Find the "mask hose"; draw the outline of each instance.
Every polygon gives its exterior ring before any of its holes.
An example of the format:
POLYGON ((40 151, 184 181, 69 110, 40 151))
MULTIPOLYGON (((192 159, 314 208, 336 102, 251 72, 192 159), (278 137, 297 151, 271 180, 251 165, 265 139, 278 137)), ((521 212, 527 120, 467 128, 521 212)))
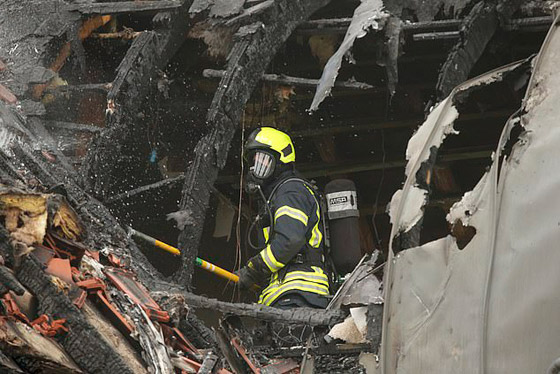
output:
MULTIPOLYGON (((252 242, 251 235, 256 226, 257 222, 261 220, 261 216, 259 213, 256 217, 251 224, 248 230, 247 237, 247 241, 249 245, 252 249, 260 251, 268 245, 269 241, 267 239, 263 246, 256 245, 252 242)), ((266 212, 268 213, 270 222, 270 228, 269 233, 272 233, 274 230, 274 222, 272 212, 269 204, 261 189, 260 185, 256 185, 256 188, 259 193, 259 195, 263 201, 265 205, 266 212)), ((270 234, 269 237, 270 240, 270 234)))

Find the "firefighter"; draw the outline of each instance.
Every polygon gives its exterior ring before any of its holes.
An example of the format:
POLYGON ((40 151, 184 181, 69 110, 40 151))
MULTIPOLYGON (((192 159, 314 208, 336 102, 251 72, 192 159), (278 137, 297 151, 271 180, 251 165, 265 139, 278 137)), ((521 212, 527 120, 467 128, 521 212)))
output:
MULTIPOLYGON (((247 177, 247 190, 260 196, 263 203, 258 216, 252 227, 259 226, 260 252, 249 260, 246 266, 238 271, 240 288, 253 288, 256 284, 264 286, 257 301, 261 304, 281 308, 305 307, 324 308, 328 305, 329 281, 325 268, 324 245, 324 230, 319 196, 314 190, 313 186, 299 176, 295 169, 295 152, 292 140, 286 133, 270 127, 262 127, 255 130, 249 135, 244 148, 244 154, 249 166, 247 177)), ((249 244, 252 230, 249 230, 249 244)))

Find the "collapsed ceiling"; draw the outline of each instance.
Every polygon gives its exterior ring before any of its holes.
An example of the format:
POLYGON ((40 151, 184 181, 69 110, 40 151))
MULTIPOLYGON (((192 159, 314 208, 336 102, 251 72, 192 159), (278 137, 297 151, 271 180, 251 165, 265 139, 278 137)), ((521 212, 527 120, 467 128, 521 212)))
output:
MULTIPOLYGON (((387 373, 416 367, 427 359, 415 344, 416 334, 431 333, 426 327, 441 322, 430 315, 447 312, 432 297, 448 270, 449 251, 472 272, 475 260, 460 259, 463 253, 473 254, 490 235, 474 215, 484 201, 489 175, 497 175, 500 158, 490 156, 506 142, 499 136, 505 120, 521 105, 530 59, 463 85, 469 77, 536 53, 551 22, 551 1, 350 1, 306 0, 184 1, 174 0, 102 2, 76 1, 38 1, 30 4, 9 0, 0 3, 0 151, 4 224, 3 271, 18 282, 4 291, 4 314, 17 317, 4 324, 5 342, 26 327, 26 339, 42 340, 47 349, 23 342, 40 353, 3 346, 3 366, 22 371, 47 362, 70 372, 164 372, 256 371, 283 372, 315 366, 316 370, 374 370, 381 332, 381 298, 352 298, 372 289, 379 291, 380 264, 399 253, 394 266, 384 266, 394 294, 402 293, 410 308, 396 307, 390 297, 385 304, 383 370, 387 373), (188 291, 224 298, 220 283, 193 280, 195 258, 199 255, 231 268, 252 254, 241 251, 231 234, 242 231, 252 211, 252 200, 240 194, 240 146, 246 129, 260 125, 273 125, 289 131, 296 140, 299 170, 322 186, 331 178, 346 177, 356 182, 360 204, 360 235, 363 254, 381 251, 358 266, 327 311, 285 313, 269 308, 209 299, 188 291), (247 319, 316 326, 313 340, 296 339, 287 344, 254 340, 247 335, 247 319), (126 223, 179 246, 182 261, 136 244, 126 233, 126 223), (244 325, 230 317, 222 321, 215 338, 188 309, 218 310, 244 318, 244 325), (429 315, 412 337, 403 332, 423 314, 429 315), (119 349, 113 342, 124 336, 129 344, 119 349), (429 111, 425 124, 407 141, 429 111), (275 356, 279 367, 264 364, 275 356), (454 203, 450 223, 444 217, 454 203), (405 347, 397 353, 387 347, 405 347)), ((481 312, 501 333, 518 320, 495 321, 489 312, 505 307, 487 302, 491 277, 470 283, 457 274, 456 282, 485 292, 481 312)), ((487 356, 471 356, 456 349, 449 354, 474 371, 489 369, 487 356)), ((543 94, 531 85, 524 107, 523 126, 541 102, 543 94)), ((489 351, 488 356, 525 366, 500 352, 489 351)), ((477 330, 483 346, 489 346, 486 327, 477 330)), ((497 289, 511 287, 508 278, 495 280, 497 289)), ((542 354, 541 366, 546 369, 554 354, 542 354)), ((447 297, 448 310, 465 308, 447 297)), ((444 295, 467 291, 451 287, 441 290, 444 295)), ((455 325, 444 317, 441 326, 455 325)), ((439 356, 428 359, 447 365, 439 356)), ((494 242, 495 252, 506 250, 494 242)), ((525 283, 528 291, 538 283, 525 283)))

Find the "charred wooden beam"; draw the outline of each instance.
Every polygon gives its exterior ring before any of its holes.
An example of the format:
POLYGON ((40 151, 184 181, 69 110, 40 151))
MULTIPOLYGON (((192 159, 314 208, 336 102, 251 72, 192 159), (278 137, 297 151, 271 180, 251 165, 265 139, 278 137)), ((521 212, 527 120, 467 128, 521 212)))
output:
POLYGON ((414 41, 421 41, 444 40, 451 40, 458 39, 461 34, 459 31, 444 31, 440 32, 419 33, 414 35, 413 38, 414 41))
MULTIPOLYGON (((356 133, 374 130, 387 129, 410 128, 417 127, 421 121, 417 119, 408 119, 387 121, 372 117, 364 117, 339 121, 322 123, 321 127, 290 131, 291 137, 301 138, 352 133, 356 133)), ((457 122, 474 122, 487 119, 506 120, 512 114, 513 110, 500 110, 491 112, 477 113, 472 113, 462 114, 457 122)))
POLYGON ((143 153, 142 145, 148 142, 145 138, 147 122, 142 120, 146 108, 145 104, 156 86, 158 71, 166 65, 182 44, 189 26, 188 10, 191 0, 183 2, 181 7, 172 12, 164 12, 153 19, 159 26, 155 31, 146 31, 134 39, 126 55, 117 69, 116 77, 107 96, 107 127, 93 142, 82 166, 82 182, 90 192, 102 200, 136 186, 152 182, 156 176, 148 174, 140 161, 143 153), (127 175, 128 179, 123 178, 123 171, 127 175), (137 181, 136 176, 143 176, 137 181))
POLYGON ((44 272, 40 264, 32 255, 23 258, 16 274, 18 279, 23 284, 37 297, 39 305, 39 312, 66 319, 66 324, 70 331, 60 340, 66 351, 83 370, 94 373, 135 373, 125 362, 121 356, 117 354, 90 323, 88 323, 79 310, 62 290, 57 287, 49 275, 44 272))
MULTIPOLYGON (((445 32, 451 32, 456 33, 462 24, 462 20, 458 19, 403 23, 402 30, 406 33, 413 36, 413 40, 430 40, 428 35, 433 35, 432 40, 444 38, 448 38, 459 37, 459 34, 454 34, 446 35, 445 32)), ((302 35, 332 34, 345 34, 352 18, 333 18, 331 19, 321 19, 308 21, 301 25, 296 31, 297 34, 302 35)), ((549 27, 553 20, 552 16, 540 16, 538 17, 527 17, 511 19, 507 19, 503 25, 503 29, 507 31, 546 31, 549 27)))
POLYGON ((133 198, 146 192, 153 191, 156 193, 160 193, 163 191, 168 191, 169 189, 178 188, 179 184, 183 182, 185 178, 184 175, 179 175, 179 176, 172 178, 165 179, 149 185, 139 187, 110 197, 105 200, 105 203, 110 205, 119 202, 133 198))
POLYGON ((162 0, 158 1, 134 1, 112 2, 97 3, 77 4, 69 5, 66 10, 78 12, 85 16, 129 13, 144 12, 156 12, 176 9, 182 6, 183 1, 173 0, 162 0))
MULTIPOLYGON (((401 168, 406 166, 407 161, 403 159, 398 160, 386 160, 385 162, 375 161, 358 161, 356 160, 333 163, 325 163, 303 164, 298 167, 298 171, 306 178, 312 178, 329 176, 342 174, 355 173, 395 168, 401 168)), ((457 161, 484 159, 491 157, 493 151, 489 150, 453 153, 441 155, 437 158, 437 162, 445 163, 457 161)), ((229 175, 231 176, 222 176, 218 178, 217 183, 222 184, 230 184, 234 185, 239 180, 239 176, 229 175)))
POLYGON ((453 48, 442 68, 438 79, 437 88, 438 93, 441 98, 447 97, 454 87, 466 80, 469 76, 472 69, 484 51, 485 47, 493 36, 497 29, 499 24, 498 16, 495 5, 487 5, 483 1, 474 6, 470 13, 463 21, 461 28, 461 38, 457 45, 453 48))
MULTIPOLYGON (((40 335, 40 333, 22 322, 6 319, 2 324, 0 331, 0 347, 3 352, 11 356, 25 372, 33 372, 40 368, 40 372, 50 372, 64 374, 77 374, 82 372, 60 346, 52 340, 40 335)), ((17 366, 9 371, 2 371, 0 372, 18 373, 22 373, 17 366)), ((3 364, 5 360, 0 359, 3 364)))
POLYGON ((65 130, 71 132, 80 132, 97 133, 102 132, 103 128, 97 126, 85 124, 81 124, 68 122, 58 121, 44 121, 46 127, 50 129, 56 129, 65 130))
MULTIPOLYGON (((307 35, 322 34, 326 33, 331 34, 345 34, 351 21, 351 18, 340 18, 338 19, 323 19, 307 21, 299 27, 296 31, 298 34, 307 35)), ((411 34, 418 33, 456 30, 460 26, 461 22, 460 20, 453 19, 451 20, 444 20, 420 22, 408 23, 403 24, 402 30, 411 34)))
POLYGON ((188 292, 182 292, 178 294, 174 294, 165 292, 156 292, 151 294, 157 300, 172 298, 185 303, 190 307, 197 309, 220 311, 222 313, 229 313, 244 317, 250 317, 255 319, 285 323, 315 326, 328 326, 340 322, 346 317, 346 313, 340 310, 330 310, 306 308, 300 308, 285 310, 257 304, 231 303, 193 294, 188 292))
POLYGON ((330 2, 330 0, 304 0, 296 2, 289 0, 279 0, 270 5, 262 14, 264 23, 258 22, 241 28, 236 35, 236 42, 230 53, 225 76, 221 80, 207 117, 210 131, 196 146, 196 157, 187 171, 179 210, 187 211, 197 224, 186 225, 179 236, 179 246, 182 251, 183 266, 176 276, 178 282, 189 285, 192 276, 194 260, 198 252, 198 247, 202 233, 202 228, 210 198, 210 188, 217 179, 218 171, 224 167, 232 138, 238 126, 244 107, 266 68, 278 50, 292 33, 295 28, 317 10, 330 2))
POLYGON ((23 118, 13 113, 4 104, 0 102, 0 116, 7 125, 6 129, 15 133, 19 140, 13 144, 11 151, 15 157, 4 156, 4 151, 0 152, 0 160, 2 164, 2 170, 6 173, 24 181, 29 182, 28 178, 38 181, 47 189, 53 189, 64 195, 80 216, 89 234, 85 239, 85 244, 96 248, 111 247, 116 254, 122 258, 134 259, 131 263, 131 267, 137 274, 144 284, 149 285, 161 276, 151 265, 106 207, 93 197, 85 192, 76 182, 77 177, 71 166, 61 161, 61 157, 50 158, 43 152, 45 148, 41 147, 46 137, 41 121, 37 118, 29 118, 30 124, 23 118), (21 176, 21 169, 26 170, 25 176, 21 176))
POLYGON ((93 33, 91 34, 91 38, 98 39, 115 39, 130 40, 135 38, 139 36, 142 32, 138 31, 134 31, 130 29, 125 28, 125 30, 117 32, 105 33, 93 33))
POLYGON ((58 92, 56 93, 80 92, 92 92, 90 91, 106 93, 111 89, 112 83, 97 83, 95 84, 68 85, 63 85, 52 88, 48 88, 44 91, 49 93, 58 92))
MULTIPOLYGON (((314 88, 318 85, 319 81, 318 79, 311 79, 273 74, 264 74, 262 77, 262 81, 281 85, 296 86, 314 88)), ((334 87, 353 89, 369 90, 375 88, 375 87, 366 83, 346 81, 348 82, 335 82, 334 87)), ((223 78, 226 72, 222 70, 205 69, 203 72, 203 76, 207 78, 212 78, 219 79, 223 78)))
POLYGON ((269 11, 274 4, 274 0, 266 0, 262 2, 250 7, 246 9, 239 15, 229 20, 225 24, 226 27, 232 27, 236 25, 240 25, 245 24, 256 21, 256 17, 265 12, 269 11))

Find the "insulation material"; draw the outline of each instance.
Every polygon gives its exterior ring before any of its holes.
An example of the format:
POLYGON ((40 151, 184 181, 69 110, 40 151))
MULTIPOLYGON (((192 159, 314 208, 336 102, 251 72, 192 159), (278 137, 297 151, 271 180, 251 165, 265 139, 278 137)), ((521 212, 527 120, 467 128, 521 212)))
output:
POLYGON ((362 0, 361 4, 355 10, 352 20, 342 43, 336 52, 329 60, 325 66, 309 111, 315 111, 323 100, 329 95, 334 84, 344 56, 350 50, 356 39, 363 37, 367 34, 369 30, 380 30, 389 14, 383 11, 384 3, 380 0, 362 0))
MULTIPOLYGON (((557 125, 560 79, 557 63, 560 52, 560 35, 556 21, 539 55, 525 101, 526 109, 520 120, 528 132, 513 148, 511 155, 500 166, 499 157, 495 157, 491 168, 471 193, 466 194, 462 201, 454 206, 448 217, 452 221, 459 219, 476 228, 477 233, 462 251, 458 249, 454 238, 450 236, 404 251, 387 263, 393 263, 386 275, 388 285, 385 309, 381 358, 381 373, 543 373, 558 356, 560 321, 557 317, 560 309, 560 296, 557 291, 560 275, 557 268, 560 258, 557 244, 560 240, 560 200, 557 195, 560 187, 560 176, 556 171, 560 166, 560 129, 557 125)), ((509 137, 514 121, 510 121, 502 133, 498 154, 509 137)))
POLYGON ((48 198, 49 211, 54 211, 52 214, 52 221, 51 225, 55 228, 68 239, 76 241, 81 239, 83 231, 83 226, 78 216, 71 206, 68 203, 64 197, 55 195, 48 198))
POLYGON ((336 325, 330 330, 328 334, 331 338, 343 340, 344 342, 357 344, 358 343, 365 343, 365 331, 360 331, 352 315, 350 315, 342 322, 336 325))
POLYGON ((46 232, 48 214, 47 213, 47 195, 26 193, 20 191, 3 189, 0 193, 0 213, 5 219, 5 227, 11 234, 12 238, 27 245, 31 245, 37 243, 42 243, 46 232))

